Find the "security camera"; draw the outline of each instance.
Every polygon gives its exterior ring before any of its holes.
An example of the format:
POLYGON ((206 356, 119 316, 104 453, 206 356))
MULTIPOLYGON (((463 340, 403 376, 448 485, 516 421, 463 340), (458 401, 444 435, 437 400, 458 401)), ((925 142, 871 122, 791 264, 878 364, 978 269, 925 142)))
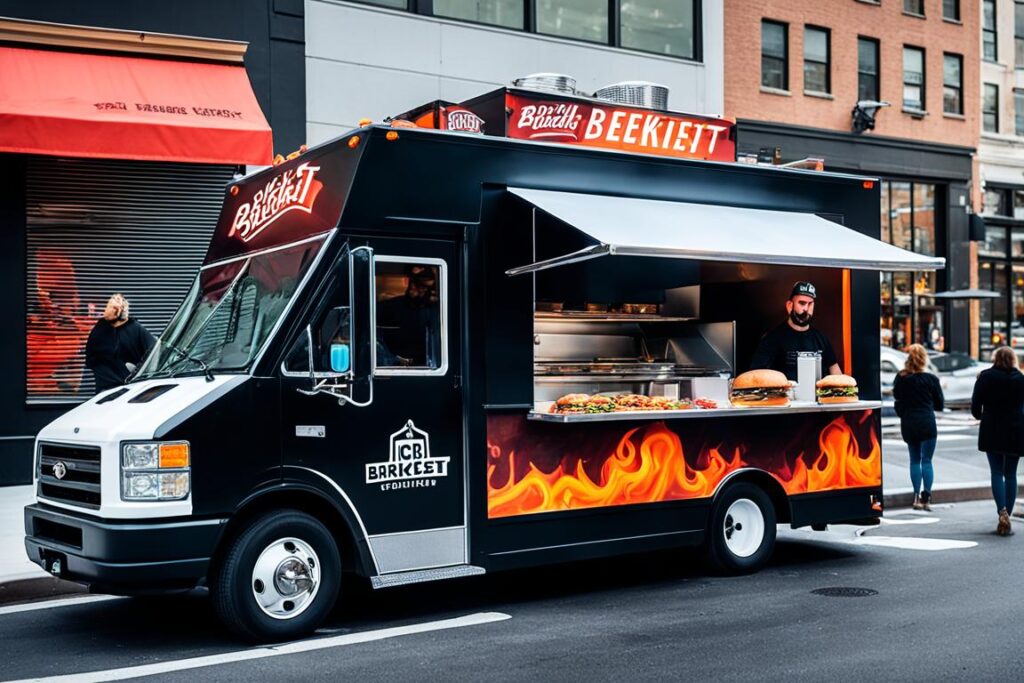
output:
POLYGON ((862 133, 868 130, 872 130, 875 125, 875 113, 881 108, 891 106, 889 102, 870 100, 860 100, 855 105, 851 112, 852 118, 852 129, 854 133, 862 133))

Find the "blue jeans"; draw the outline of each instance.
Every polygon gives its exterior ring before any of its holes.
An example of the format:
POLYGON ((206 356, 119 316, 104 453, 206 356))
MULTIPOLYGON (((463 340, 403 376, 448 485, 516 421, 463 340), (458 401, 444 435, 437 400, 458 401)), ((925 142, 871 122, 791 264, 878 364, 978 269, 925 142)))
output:
POLYGON ((922 479, 923 481, 923 490, 930 492, 934 481, 934 471, 932 463, 933 454, 936 448, 937 439, 933 438, 920 442, 908 443, 910 459, 910 474, 915 496, 919 494, 922 489, 922 479))
POLYGON ((1015 455, 1007 455, 990 452, 986 453, 990 467, 993 496, 998 510, 1005 509, 1012 514, 1018 487, 1016 474, 1020 457, 1015 455))

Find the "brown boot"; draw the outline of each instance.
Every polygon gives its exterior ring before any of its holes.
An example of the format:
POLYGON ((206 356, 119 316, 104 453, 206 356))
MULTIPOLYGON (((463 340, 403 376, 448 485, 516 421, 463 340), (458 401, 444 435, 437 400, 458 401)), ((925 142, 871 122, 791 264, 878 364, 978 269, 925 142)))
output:
POLYGON ((1008 511, 1004 508, 999 510, 999 515, 996 533, 1001 536, 1008 536, 1013 533, 1009 516, 1008 511))

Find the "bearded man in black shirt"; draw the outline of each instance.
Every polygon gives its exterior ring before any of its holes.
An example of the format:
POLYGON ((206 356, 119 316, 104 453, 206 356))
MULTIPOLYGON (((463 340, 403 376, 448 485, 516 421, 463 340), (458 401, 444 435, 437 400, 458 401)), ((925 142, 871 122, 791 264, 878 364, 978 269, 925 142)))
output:
POLYGON ((791 380, 797 380, 797 355, 802 352, 815 352, 821 355, 823 371, 827 374, 842 374, 834 350, 828 338, 809 324, 813 318, 816 295, 816 288, 811 282, 797 282, 792 289, 790 297, 786 304, 788 316, 786 321, 764 335, 758 345, 751 362, 751 369, 773 369, 784 373, 791 380))

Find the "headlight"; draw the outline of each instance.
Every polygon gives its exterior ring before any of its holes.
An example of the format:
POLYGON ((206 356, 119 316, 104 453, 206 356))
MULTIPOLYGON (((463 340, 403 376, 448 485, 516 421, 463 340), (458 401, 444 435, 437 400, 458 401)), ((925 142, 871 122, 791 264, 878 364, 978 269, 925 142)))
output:
POLYGON ((190 451, 188 442, 146 442, 122 444, 121 473, 121 498, 127 501, 145 501, 180 500, 188 497, 190 490, 190 451))

